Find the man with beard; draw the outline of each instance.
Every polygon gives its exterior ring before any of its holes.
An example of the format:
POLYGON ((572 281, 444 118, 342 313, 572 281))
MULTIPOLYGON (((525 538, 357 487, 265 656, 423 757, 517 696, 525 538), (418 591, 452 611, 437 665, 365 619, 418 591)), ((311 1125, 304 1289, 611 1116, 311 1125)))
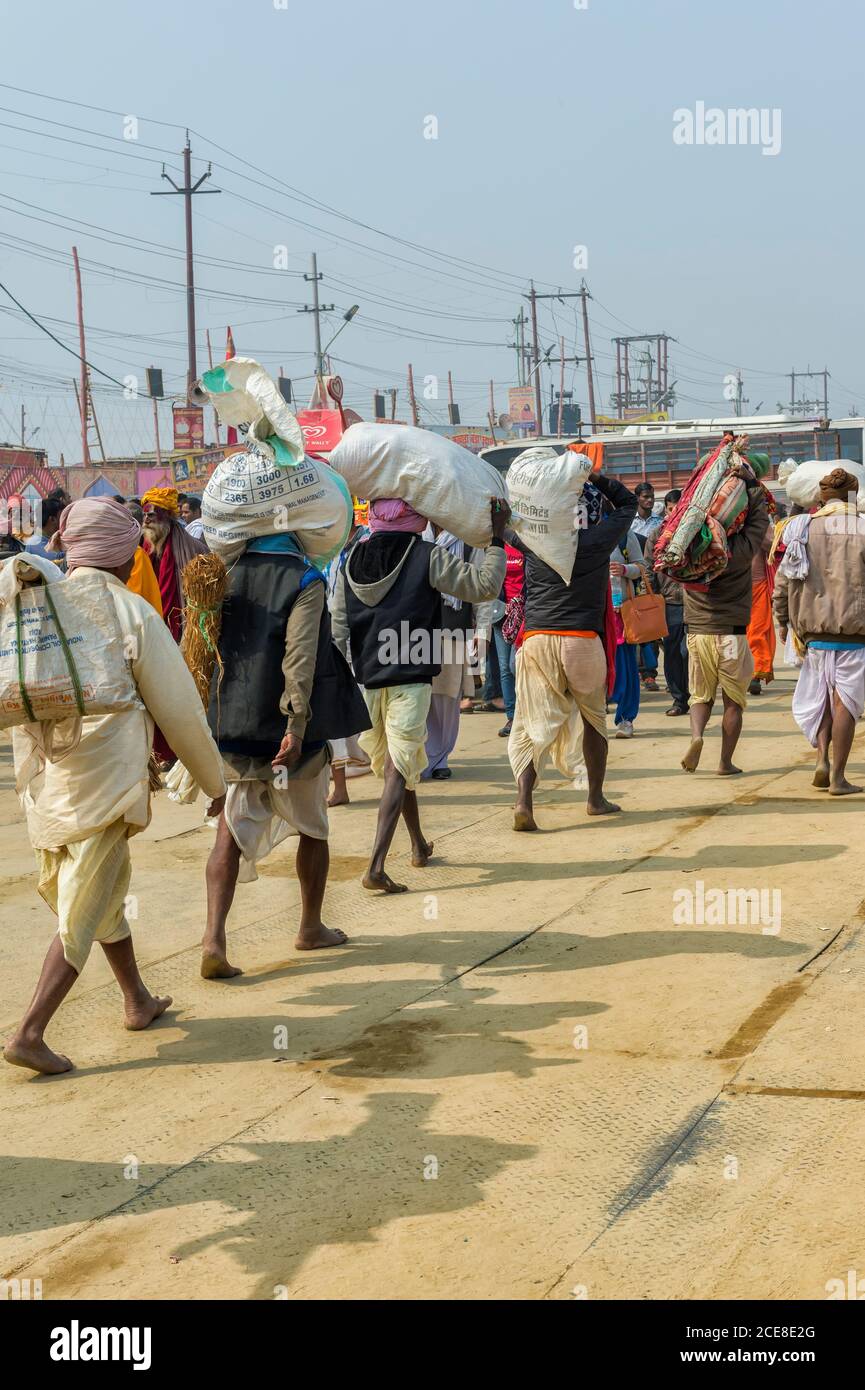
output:
MULTIPOLYGON (((150 488, 142 497, 142 507, 144 515, 143 534, 149 545, 149 557, 159 585, 163 618, 176 642, 180 642, 183 628, 185 603, 181 581, 183 566, 196 555, 207 553, 208 548, 204 542, 189 536, 179 520, 178 492, 173 488, 150 488)), ((154 739, 154 753, 161 770, 168 768, 177 760, 161 731, 157 728, 154 739)))

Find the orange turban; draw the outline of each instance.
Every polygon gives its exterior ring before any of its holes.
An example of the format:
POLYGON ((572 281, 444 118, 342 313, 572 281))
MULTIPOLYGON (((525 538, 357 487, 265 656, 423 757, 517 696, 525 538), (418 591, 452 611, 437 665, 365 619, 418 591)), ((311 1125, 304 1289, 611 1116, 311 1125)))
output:
POLYGON ((142 497, 142 506, 152 505, 174 516, 179 516, 178 494, 176 489, 172 487, 159 488, 155 487, 148 490, 142 497))

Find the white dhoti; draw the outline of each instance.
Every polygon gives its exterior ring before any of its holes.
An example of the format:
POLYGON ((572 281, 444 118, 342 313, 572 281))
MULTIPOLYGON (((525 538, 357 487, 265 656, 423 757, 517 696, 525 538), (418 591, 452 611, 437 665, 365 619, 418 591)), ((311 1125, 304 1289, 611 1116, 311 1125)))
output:
POLYGON ((792 700, 792 713, 801 730, 812 746, 816 746, 818 731, 829 706, 830 711, 836 694, 856 722, 861 717, 865 708, 865 648, 830 651, 808 647, 792 700))
POLYGON ((66 960, 80 975, 95 940, 104 945, 116 944, 131 935, 126 916, 127 898, 131 874, 131 864, 128 841, 129 825, 120 818, 99 833, 54 849, 40 849, 36 851, 39 868, 38 892, 58 916, 58 931, 66 960))
POLYGON ((382 778, 386 759, 390 755, 391 762, 406 782, 406 790, 415 790, 427 762, 425 747, 432 686, 428 683, 412 683, 377 689, 365 688, 363 692, 373 727, 360 736, 361 747, 370 755, 374 774, 382 778))
POLYGON ((304 835, 317 840, 327 840, 329 832, 327 801, 329 778, 329 764, 326 753, 322 752, 299 773, 281 780, 269 767, 247 759, 248 766, 244 767, 242 758, 225 759, 225 774, 228 785, 224 811, 227 826, 242 855, 238 876, 240 883, 257 880, 257 863, 288 837, 304 835))

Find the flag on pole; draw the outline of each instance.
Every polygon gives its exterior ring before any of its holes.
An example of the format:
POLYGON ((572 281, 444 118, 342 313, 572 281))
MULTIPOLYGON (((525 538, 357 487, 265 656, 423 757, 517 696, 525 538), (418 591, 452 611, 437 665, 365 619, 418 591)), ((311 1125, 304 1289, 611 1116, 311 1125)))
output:
MULTIPOLYGON (((231 327, 227 327, 226 351, 225 360, 231 359, 235 357, 235 347, 231 327)), ((237 428, 230 425, 227 429, 227 441, 228 445, 237 445, 238 441, 237 428)))

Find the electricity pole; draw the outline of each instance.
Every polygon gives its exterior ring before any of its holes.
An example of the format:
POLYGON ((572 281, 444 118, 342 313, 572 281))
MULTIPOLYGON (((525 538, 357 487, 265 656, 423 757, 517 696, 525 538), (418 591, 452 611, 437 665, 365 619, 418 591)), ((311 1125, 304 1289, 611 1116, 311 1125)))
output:
POLYGON ((316 381, 320 381, 323 374, 323 358, 321 348, 321 328, 320 319, 321 313, 332 312, 336 306, 332 304, 320 305, 318 286, 323 277, 317 270, 317 253, 311 253, 311 274, 304 274, 305 281, 312 282, 313 290, 313 306, 304 306, 297 312, 304 313, 310 313, 314 314, 316 381))
POLYGON ((183 164, 183 185, 179 187, 163 167, 161 177, 172 185, 171 190, 160 190, 153 192, 150 196, 166 196, 183 195, 185 204, 186 278, 187 325, 188 364, 187 379, 187 395, 188 399, 197 380, 194 275, 192 219, 192 196, 198 193, 219 194, 219 189, 201 187, 211 176, 211 164, 193 185, 191 171, 191 150, 188 131, 186 132, 186 144, 182 152, 183 164))
POLYGON ((537 302, 538 296, 531 280, 529 297, 531 309, 533 366, 535 397, 536 425, 535 436, 540 437, 542 433, 542 408, 540 378, 540 367, 541 363, 538 334, 537 311, 537 302))
POLYGON ((580 292, 582 304, 582 311, 584 335, 584 346, 587 374, 588 397, 590 416, 590 425, 592 433, 596 433, 596 416, 594 390, 592 359, 589 336, 589 325, 587 309, 587 298, 591 297, 588 291, 585 280, 583 279, 580 292))

